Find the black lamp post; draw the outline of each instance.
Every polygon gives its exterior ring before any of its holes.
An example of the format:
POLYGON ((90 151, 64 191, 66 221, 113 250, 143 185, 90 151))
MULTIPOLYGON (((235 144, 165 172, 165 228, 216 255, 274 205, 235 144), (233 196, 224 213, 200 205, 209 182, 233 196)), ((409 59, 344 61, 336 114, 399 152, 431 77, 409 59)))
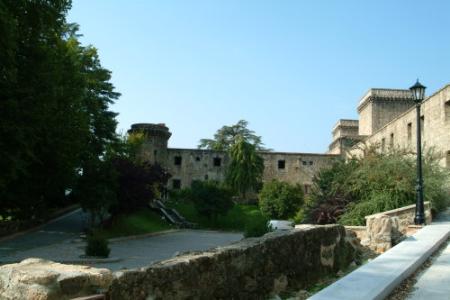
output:
POLYGON ((410 89, 413 95, 416 104, 417 122, 417 168, 416 191, 416 211, 414 221, 416 225, 420 225, 425 224, 424 202, 423 189, 422 163, 421 135, 421 118, 420 107, 425 95, 425 91, 426 87, 419 83, 418 79, 417 81, 410 89))

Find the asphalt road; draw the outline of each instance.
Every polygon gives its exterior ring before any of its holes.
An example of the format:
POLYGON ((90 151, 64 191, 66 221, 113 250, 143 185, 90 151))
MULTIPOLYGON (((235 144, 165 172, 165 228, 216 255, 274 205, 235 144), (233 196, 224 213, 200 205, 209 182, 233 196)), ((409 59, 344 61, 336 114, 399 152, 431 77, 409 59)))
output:
POLYGON ((36 230, 2 242, 0 242, 0 260, 4 257, 19 251, 23 251, 44 246, 62 243, 74 239, 79 238, 79 236, 86 224, 88 215, 80 209, 73 211, 50 222, 36 230))
MULTIPOLYGON (((115 241, 110 243, 111 252, 109 257, 114 258, 112 262, 90 264, 96 267, 102 267, 114 270, 137 268, 147 266, 154 262, 172 257, 183 252, 203 250, 229 244, 243 238, 242 233, 237 233, 197 230, 180 230, 173 232, 138 238, 115 241)), ((80 210, 77 210, 64 216, 37 230, 0 243, 0 264, 17 262, 30 257, 36 257, 61 262, 79 261, 84 252, 85 242, 78 237, 87 221, 87 215, 80 210)))

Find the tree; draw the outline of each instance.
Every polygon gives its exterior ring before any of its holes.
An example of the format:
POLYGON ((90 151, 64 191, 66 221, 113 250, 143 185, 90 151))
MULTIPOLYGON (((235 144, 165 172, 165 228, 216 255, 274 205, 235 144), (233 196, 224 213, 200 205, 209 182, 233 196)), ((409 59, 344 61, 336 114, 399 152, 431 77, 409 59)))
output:
POLYGON ((90 213, 90 227, 95 226, 101 223, 105 219, 112 207, 117 206, 118 174, 111 160, 105 161, 98 161, 93 165, 85 169, 74 190, 72 196, 81 206, 84 210, 90 213))
POLYGON ((117 195, 117 203, 110 208, 111 213, 114 217, 120 214, 133 212, 140 209, 148 207, 149 202, 159 197, 169 178, 170 178, 170 174, 160 166, 147 163, 138 164, 126 158, 121 157, 117 157, 112 162, 117 173, 118 184, 117 195))
POLYGON ((247 143, 254 145, 257 151, 267 151, 270 149, 265 149, 260 136, 255 135, 255 132, 247 128, 248 122, 244 120, 240 120, 234 125, 228 126, 224 126, 216 132, 213 139, 201 139, 198 148, 201 149, 207 149, 219 151, 228 151, 239 139, 243 139, 247 143))
POLYGON ((286 182, 275 180, 265 183, 259 195, 259 202, 260 208, 263 214, 271 218, 280 219, 286 219, 294 216, 302 206, 304 199, 303 188, 299 185, 292 185, 286 182))
POLYGON ((232 194, 230 190, 226 187, 222 186, 215 182, 211 181, 194 181, 191 188, 187 192, 188 199, 193 202, 198 213, 203 216, 211 220, 215 220, 219 215, 224 215, 233 207, 233 203, 231 198, 232 194))
POLYGON ((245 199, 246 197, 246 193, 250 190, 256 191, 261 182, 264 169, 264 163, 263 159, 256 151, 256 147, 252 144, 246 142, 243 138, 239 138, 236 143, 232 145, 229 151, 231 160, 231 162, 227 170, 226 179, 227 184, 237 192, 245 199))
POLYGON ((0 191, 1 197, 0 214, 19 219, 36 218, 46 213, 48 207, 55 207, 67 204, 65 194, 66 190, 75 187, 81 170, 85 170, 84 174, 90 174, 89 168, 96 165, 108 144, 115 138, 115 114, 109 110, 109 105, 119 96, 110 82, 110 72, 101 67, 96 51, 93 47, 82 47, 77 40, 77 26, 66 23, 65 17, 72 3, 67 0, 41 1, 37 0, 26 0, 6 1, 0 0, 0 100, 0 167, 2 171, 0 177, 0 191))

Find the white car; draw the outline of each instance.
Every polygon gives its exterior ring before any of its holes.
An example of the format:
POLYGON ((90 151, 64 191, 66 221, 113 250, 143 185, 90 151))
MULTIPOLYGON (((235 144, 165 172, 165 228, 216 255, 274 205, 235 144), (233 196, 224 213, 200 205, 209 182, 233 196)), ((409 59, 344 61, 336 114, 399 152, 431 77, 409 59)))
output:
POLYGON ((279 230, 290 230, 295 228, 295 223, 291 221, 281 220, 270 220, 267 225, 268 225, 269 228, 274 231, 279 230))

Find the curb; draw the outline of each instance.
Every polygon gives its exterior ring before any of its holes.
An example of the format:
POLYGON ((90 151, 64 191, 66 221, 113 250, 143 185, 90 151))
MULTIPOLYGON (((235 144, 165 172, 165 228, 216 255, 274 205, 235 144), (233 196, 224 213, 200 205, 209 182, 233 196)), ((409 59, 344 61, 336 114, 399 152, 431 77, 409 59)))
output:
POLYGON ((368 263, 362 266, 319 292, 308 299, 311 300, 348 300, 371 299, 381 300, 386 298, 403 280, 407 278, 417 270, 442 244, 448 240, 450 233, 450 223, 440 223, 436 222, 423 228, 414 234, 368 263))
POLYGON ((113 238, 107 240, 112 243, 124 241, 129 240, 139 239, 148 237, 162 235, 176 232, 183 231, 180 229, 171 229, 162 231, 148 233, 137 235, 128 236, 113 238))

